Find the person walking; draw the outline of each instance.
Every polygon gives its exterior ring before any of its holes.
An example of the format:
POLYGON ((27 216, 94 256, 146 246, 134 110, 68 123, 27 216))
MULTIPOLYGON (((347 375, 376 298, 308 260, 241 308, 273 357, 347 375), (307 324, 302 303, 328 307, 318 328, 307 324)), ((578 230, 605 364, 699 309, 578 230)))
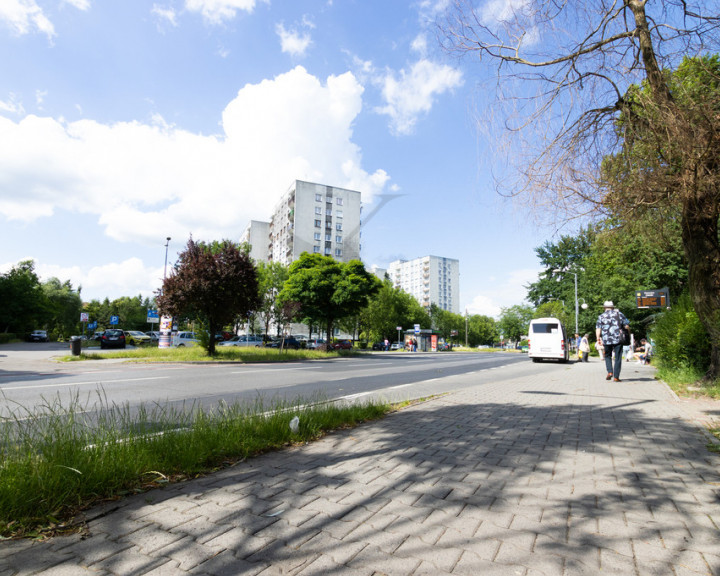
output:
POLYGON ((616 310, 612 301, 604 301, 604 312, 598 317, 596 324, 596 336, 598 340, 602 340, 604 351, 604 355, 607 374, 606 380, 614 379, 615 382, 620 382, 620 371, 621 371, 624 341, 624 334, 623 329, 629 330, 629 322, 625 316, 618 310, 616 310))
POLYGON ((579 349, 579 353, 580 361, 584 362, 588 362, 589 358, 590 346, 588 336, 590 335, 586 333, 583 336, 578 347, 579 349))

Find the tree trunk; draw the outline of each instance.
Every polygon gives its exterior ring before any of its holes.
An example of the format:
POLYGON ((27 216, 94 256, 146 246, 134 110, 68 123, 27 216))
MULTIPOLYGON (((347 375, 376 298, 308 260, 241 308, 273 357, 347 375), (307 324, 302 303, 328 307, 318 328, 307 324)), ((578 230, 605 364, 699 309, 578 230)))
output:
POLYGON ((707 197, 703 200, 696 197, 686 200, 683 205, 682 222, 682 239, 689 272, 689 289, 695 310, 710 339, 711 349, 710 365, 706 377, 710 380, 720 379, 720 241, 718 237, 718 221, 719 217, 718 202, 711 197, 707 197))

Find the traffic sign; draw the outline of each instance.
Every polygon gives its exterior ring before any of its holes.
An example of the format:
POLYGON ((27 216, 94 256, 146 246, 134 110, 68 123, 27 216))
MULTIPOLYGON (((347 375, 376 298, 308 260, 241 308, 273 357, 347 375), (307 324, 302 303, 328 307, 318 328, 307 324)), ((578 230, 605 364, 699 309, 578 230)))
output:
POLYGON ((112 315, 110 318, 110 324, 113 325, 117 325, 119 322, 119 317, 116 315, 112 315))
POLYGON ((88 322, 89 320, 89 313, 85 312, 82 312, 80 315, 80 322, 88 322))

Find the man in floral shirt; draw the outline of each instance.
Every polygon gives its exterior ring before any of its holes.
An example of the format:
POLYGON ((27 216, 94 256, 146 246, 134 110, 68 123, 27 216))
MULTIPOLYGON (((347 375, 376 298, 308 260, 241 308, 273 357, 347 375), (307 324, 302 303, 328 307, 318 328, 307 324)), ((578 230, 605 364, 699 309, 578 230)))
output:
POLYGON ((620 373, 622 362, 622 354, 624 339, 623 328, 629 330, 629 322, 625 316, 618 310, 616 310, 612 301, 606 301, 604 304, 604 311, 598 318, 596 325, 596 335, 598 342, 602 342, 603 346, 607 373, 606 380, 613 378, 615 382, 620 382, 620 373), (613 354, 615 356, 614 363, 612 358, 613 354))

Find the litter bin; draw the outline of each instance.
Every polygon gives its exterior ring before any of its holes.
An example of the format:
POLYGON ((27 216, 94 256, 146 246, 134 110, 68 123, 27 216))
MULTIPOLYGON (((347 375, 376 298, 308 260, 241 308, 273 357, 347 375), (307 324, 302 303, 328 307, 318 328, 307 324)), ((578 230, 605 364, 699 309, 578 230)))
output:
POLYGON ((79 336, 73 336, 70 340, 71 348, 71 352, 73 356, 78 356, 81 354, 82 340, 79 336))

